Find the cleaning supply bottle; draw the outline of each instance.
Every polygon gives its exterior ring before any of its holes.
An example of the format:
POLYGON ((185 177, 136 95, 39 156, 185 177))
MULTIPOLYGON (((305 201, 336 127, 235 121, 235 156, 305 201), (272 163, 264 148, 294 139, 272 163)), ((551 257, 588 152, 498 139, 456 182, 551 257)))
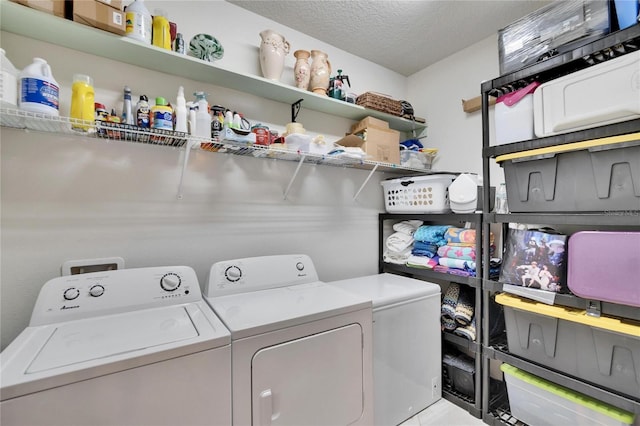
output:
POLYGON ((18 94, 17 90, 18 82, 18 76, 19 72, 9 60, 6 56, 5 50, 0 48, 1 73, 0 76, 0 106, 4 107, 17 108, 18 94))
POLYGON ((227 110, 225 111, 224 120, 224 126, 230 128, 232 128, 233 124, 233 112, 229 110, 227 110))
POLYGON ((160 9, 155 9, 154 14, 152 20, 152 43, 153 45, 164 49, 171 50, 171 44, 170 25, 168 20, 164 11, 160 9))
POLYGON ((20 81, 19 108, 23 110, 37 113, 41 113, 55 116, 59 116, 59 86, 52 74, 50 67, 44 59, 40 58, 34 58, 33 63, 24 68, 19 75, 20 81))
POLYGON ((124 86, 124 97, 123 106, 122 123, 134 125, 134 119, 132 111, 131 90, 128 86, 124 86))
POLYGON ((126 22, 126 36, 137 40, 150 45, 152 41, 152 17, 145 5, 143 0, 136 0, 125 8, 126 22))
POLYGON ((196 114, 197 106, 193 101, 192 103, 191 101, 186 103, 187 108, 189 109, 188 116, 188 121, 189 135, 195 136, 196 134, 196 114))
MULTIPOLYGON (((93 122, 95 115, 95 99, 94 101, 95 94, 93 85, 93 81, 91 77, 83 74, 75 74, 73 77, 70 116, 73 119, 93 122)), ((92 126, 86 123, 76 122, 71 124, 74 129, 87 130, 92 126)))
POLYGON ((175 127, 175 131, 182 132, 188 132, 187 123, 187 114, 186 101, 184 95, 184 90, 182 86, 180 86, 178 92, 176 102, 175 114, 176 122, 175 127))
POLYGON ((211 138, 211 116, 208 110, 208 104, 205 93, 200 91, 201 92, 195 92, 196 100, 198 108, 196 115, 196 130, 195 135, 207 139, 211 138))
POLYGON ((177 32, 176 37, 176 38, 174 42, 174 49, 176 53, 186 54, 185 47, 185 42, 182 34, 177 32))
POLYGON ((150 128, 150 110, 147 95, 141 95, 138 102, 136 106, 136 126, 144 128, 150 128))
POLYGON ((155 101, 155 105, 151 109, 151 127, 155 129, 173 130, 173 110, 168 104, 165 98, 161 97, 157 97, 155 101))

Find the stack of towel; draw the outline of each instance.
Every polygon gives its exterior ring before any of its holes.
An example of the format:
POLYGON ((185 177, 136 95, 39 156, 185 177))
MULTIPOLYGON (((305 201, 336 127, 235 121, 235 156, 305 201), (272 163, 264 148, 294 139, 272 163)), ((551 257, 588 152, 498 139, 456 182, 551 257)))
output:
POLYGON ((411 255, 412 248, 414 243, 414 238, 413 236, 416 231, 424 222, 417 220, 408 220, 394 224, 393 229, 395 232, 388 237, 386 241, 386 249, 383 255, 384 262, 405 265, 411 255))
POLYGON ((451 283, 447 289, 444 295, 441 307, 441 322, 443 330, 459 335, 473 341, 476 339, 476 330, 474 306, 475 295, 472 288, 461 286, 456 283, 451 283))
POLYGON ((410 256, 406 262, 407 266, 421 268, 433 269, 438 263, 437 254, 439 247, 446 245, 445 233, 452 226, 446 225, 423 225, 418 228, 413 235, 415 242, 410 256))

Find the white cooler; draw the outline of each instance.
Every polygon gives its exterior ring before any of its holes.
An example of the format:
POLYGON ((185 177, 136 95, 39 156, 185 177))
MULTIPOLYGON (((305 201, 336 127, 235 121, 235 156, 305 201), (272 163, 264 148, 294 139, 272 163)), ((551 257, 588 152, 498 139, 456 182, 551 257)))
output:
POLYGON ((605 125, 640 118, 640 51, 636 51, 551 81, 539 86, 533 95, 534 111, 534 127, 536 136, 543 137, 605 125))

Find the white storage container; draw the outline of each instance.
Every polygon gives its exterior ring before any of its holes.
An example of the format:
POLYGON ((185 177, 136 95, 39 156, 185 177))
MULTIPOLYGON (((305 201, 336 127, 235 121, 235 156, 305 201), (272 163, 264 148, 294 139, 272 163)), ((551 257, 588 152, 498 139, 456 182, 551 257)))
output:
POLYGON ((542 84, 533 94, 535 136, 542 137, 640 118, 640 50, 542 84))
POLYGON ((500 145, 534 138, 534 120, 533 93, 540 84, 539 82, 533 82, 525 87, 497 98, 495 106, 494 120, 495 124, 495 145, 500 145))
POLYGON ((500 369, 504 372, 511 412, 517 419, 530 425, 542 426, 546 425, 550 426, 566 424, 573 425, 630 425, 634 423, 634 414, 610 405, 574 391, 555 384, 507 364, 502 364, 500 369))
POLYGON ((390 213, 412 213, 416 212, 425 213, 445 213, 450 211, 450 206, 448 192, 448 187, 457 176, 454 174, 443 173, 423 176, 416 176, 392 179, 381 182, 383 187, 386 211, 390 213))

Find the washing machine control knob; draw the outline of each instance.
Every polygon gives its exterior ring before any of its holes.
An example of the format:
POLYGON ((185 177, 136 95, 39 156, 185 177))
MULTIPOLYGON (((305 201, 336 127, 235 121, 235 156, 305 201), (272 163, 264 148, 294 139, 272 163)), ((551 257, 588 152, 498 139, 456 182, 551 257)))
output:
POLYGON ((236 266, 229 266, 225 271, 225 276, 228 281, 232 282, 236 282, 240 280, 242 276, 242 272, 240 268, 236 266))
POLYGON ((101 285, 98 284, 93 286, 89 289, 89 294, 94 297, 98 297, 104 294, 105 288, 101 285))
POLYGON ((66 289, 63 294, 64 299, 67 300, 72 300, 76 299, 79 295, 80 293, 78 289, 73 287, 66 289))
POLYGON ((162 277, 160 281, 160 285, 164 290, 169 291, 175 291, 179 287, 181 283, 181 279, 177 274, 173 273, 167 273, 162 277))
POLYGON ((299 271, 303 271, 304 269, 304 264, 302 262, 298 262, 296 265, 296 267, 299 271))

